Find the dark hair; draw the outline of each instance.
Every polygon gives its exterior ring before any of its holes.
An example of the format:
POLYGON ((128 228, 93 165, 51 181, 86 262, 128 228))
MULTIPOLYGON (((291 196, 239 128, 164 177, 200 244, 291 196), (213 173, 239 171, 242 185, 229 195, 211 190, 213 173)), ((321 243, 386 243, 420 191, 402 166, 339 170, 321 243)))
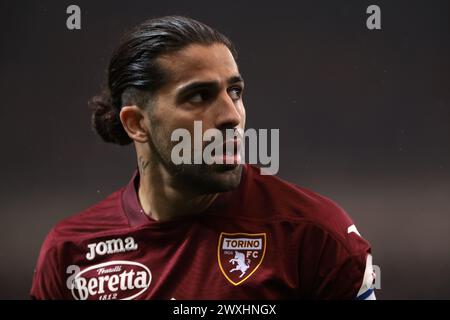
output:
POLYGON ((200 22, 190 18, 179 16, 167 16, 148 20, 139 25, 126 35, 119 46, 114 52, 109 65, 107 88, 103 92, 92 99, 89 104, 93 108, 92 119, 92 126, 104 141, 122 145, 130 144, 132 142, 123 127, 119 117, 120 110, 122 106, 133 103, 143 108, 152 95, 166 83, 167 77, 157 62, 157 58, 162 55, 180 50, 191 44, 203 44, 208 45, 216 43, 221 43, 228 47, 234 56, 236 55, 233 45, 225 36, 212 28, 200 22))

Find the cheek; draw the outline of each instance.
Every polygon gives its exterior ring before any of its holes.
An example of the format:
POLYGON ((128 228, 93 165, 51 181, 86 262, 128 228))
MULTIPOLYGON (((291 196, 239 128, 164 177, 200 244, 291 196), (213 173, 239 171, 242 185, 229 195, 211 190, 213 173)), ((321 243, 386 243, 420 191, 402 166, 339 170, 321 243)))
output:
POLYGON ((173 132, 178 129, 186 129, 193 138, 194 134, 194 119, 188 119, 178 116, 180 115, 176 116, 172 115, 167 117, 161 121, 159 129, 163 132, 164 137, 167 141, 167 143, 171 144, 175 144, 178 142, 172 142, 171 137, 173 132))
POLYGON ((158 103, 153 106, 155 108, 149 113, 150 125, 153 133, 157 133, 158 136, 165 139, 170 139, 171 134, 174 129, 176 129, 177 123, 176 114, 174 108, 171 108, 170 102, 165 99, 160 97, 158 100, 158 103))

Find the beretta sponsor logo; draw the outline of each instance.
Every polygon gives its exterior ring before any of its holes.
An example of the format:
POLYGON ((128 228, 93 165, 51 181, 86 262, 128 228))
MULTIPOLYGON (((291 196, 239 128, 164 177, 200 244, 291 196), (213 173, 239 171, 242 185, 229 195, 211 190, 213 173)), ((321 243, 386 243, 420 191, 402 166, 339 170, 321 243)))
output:
POLYGON ((150 270, 144 265, 136 262, 126 261, 112 261, 91 266, 75 274, 71 280, 70 288, 73 296, 76 300, 110 300, 114 299, 123 300, 130 300, 135 298, 142 294, 149 288, 152 278, 150 270))

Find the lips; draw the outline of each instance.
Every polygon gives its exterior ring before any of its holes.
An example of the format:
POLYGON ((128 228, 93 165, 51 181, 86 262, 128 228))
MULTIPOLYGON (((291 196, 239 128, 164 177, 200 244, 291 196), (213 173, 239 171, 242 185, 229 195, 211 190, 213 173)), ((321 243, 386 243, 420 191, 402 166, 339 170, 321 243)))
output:
POLYGON ((240 162, 240 152, 241 142, 237 139, 227 140, 223 145, 222 163, 225 165, 237 166, 240 162))
POLYGON ((222 148, 218 148, 219 153, 216 153, 216 149, 212 149, 211 155, 214 160, 214 163, 217 164, 231 166, 235 166, 240 163, 240 153, 241 143, 239 139, 236 138, 225 141, 222 145, 222 148))
POLYGON ((239 140, 237 139, 232 139, 225 142, 224 141, 223 148, 223 154, 229 156, 233 156, 239 153, 241 144, 239 140))

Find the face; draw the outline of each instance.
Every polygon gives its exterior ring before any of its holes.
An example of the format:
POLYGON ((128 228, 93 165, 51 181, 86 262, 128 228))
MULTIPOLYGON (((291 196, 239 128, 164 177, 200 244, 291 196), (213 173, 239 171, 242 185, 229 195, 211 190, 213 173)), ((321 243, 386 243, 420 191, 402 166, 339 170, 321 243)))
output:
MULTIPOLYGON (((225 141, 225 129, 244 129, 245 123, 245 111, 242 99, 244 84, 233 56, 227 47, 221 44, 211 45, 191 45, 177 52, 162 56, 157 60, 168 76, 168 81, 157 93, 147 111, 149 115, 147 124, 150 132, 150 146, 152 151, 177 182, 202 193, 213 193, 231 190, 239 185, 242 169, 242 164, 204 164, 185 164, 175 165, 171 159, 172 148, 179 142, 171 142, 172 131, 181 128, 188 130, 191 135, 191 150, 194 150, 194 121, 202 121, 202 134, 209 129, 217 129, 223 132, 223 141, 225 141)), ((202 142, 202 149, 211 142, 202 142)))

